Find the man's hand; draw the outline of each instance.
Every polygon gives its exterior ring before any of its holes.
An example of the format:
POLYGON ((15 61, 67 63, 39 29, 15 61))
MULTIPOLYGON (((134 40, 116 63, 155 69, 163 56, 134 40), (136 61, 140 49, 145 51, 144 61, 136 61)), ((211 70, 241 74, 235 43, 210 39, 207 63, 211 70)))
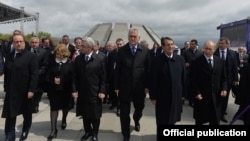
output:
POLYGON ((78 93, 77 92, 73 92, 72 95, 73 98, 77 98, 78 97, 78 93))
POLYGON ((101 93, 99 93, 98 96, 100 99, 104 99, 105 98, 105 94, 101 93))
POLYGON ((34 92, 28 92, 27 98, 30 99, 34 96, 34 92))
POLYGON ((203 98, 201 94, 198 94, 196 97, 197 100, 202 100, 203 98))

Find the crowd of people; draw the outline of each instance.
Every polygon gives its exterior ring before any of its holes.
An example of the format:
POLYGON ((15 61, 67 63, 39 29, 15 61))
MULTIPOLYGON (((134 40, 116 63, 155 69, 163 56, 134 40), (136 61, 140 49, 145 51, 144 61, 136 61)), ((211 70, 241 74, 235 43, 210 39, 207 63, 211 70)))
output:
MULTIPOLYGON (((47 93, 50 106, 50 116, 51 130, 47 138, 48 140, 52 140, 57 137, 58 130, 57 124, 59 111, 62 111, 61 130, 67 129, 67 116, 70 109, 76 107, 76 115, 82 119, 85 134, 81 137, 81 141, 87 140, 91 137, 91 141, 97 141, 102 114, 102 105, 105 103, 111 103, 110 110, 116 109, 116 115, 120 118, 121 132, 123 136, 123 141, 129 141, 131 131, 130 127, 131 121, 130 115, 131 104, 133 104, 134 110, 133 116, 134 130, 139 132, 141 127, 140 121, 143 116, 143 110, 145 106, 145 99, 147 94, 155 107, 156 127, 163 125, 174 125, 181 120, 181 115, 183 111, 182 107, 186 100, 193 109, 193 117, 195 121, 195 125, 201 125, 205 124, 214 125, 219 125, 221 120, 223 122, 228 122, 226 117, 227 113, 228 98, 232 88, 237 87, 239 90, 236 96, 236 104, 240 105, 238 113, 244 110, 250 103, 250 98, 248 84, 250 77, 249 55, 247 53, 246 48, 242 47, 236 52, 230 49, 230 40, 225 37, 221 37, 218 41, 218 48, 215 42, 209 40, 204 43, 202 49, 198 49, 198 41, 194 39, 184 42, 184 47, 177 52, 175 44, 173 39, 169 37, 162 37, 160 46, 156 42, 150 50, 146 41, 140 39, 140 31, 136 28, 131 28, 128 32, 128 42, 124 43, 123 39, 118 37, 115 43, 108 41, 105 47, 100 47, 98 41, 90 37, 78 37, 74 38, 74 45, 70 44, 70 39, 68 35, 63 35, 61 42, 54 46, 49 38, 44 38, 32 37, 29 42, 25 41, 24 37, 20 31, 14 30, 11 41, 7 44, 1 46, 0 63, 0 75, 4 75, 4 88, 5 96, 2 115, 5 120, 5 130, 6 141, 15 141, 16 137, 16 117, 22 114, 23 118, 23 126, 20 141, 25 141, 28 137, 29 131, 32 125, 32 113, 39 113, 39 105, 43 93, 47 93)), ((242 118, 245 125, 250 125, 250 109, 242 118)))

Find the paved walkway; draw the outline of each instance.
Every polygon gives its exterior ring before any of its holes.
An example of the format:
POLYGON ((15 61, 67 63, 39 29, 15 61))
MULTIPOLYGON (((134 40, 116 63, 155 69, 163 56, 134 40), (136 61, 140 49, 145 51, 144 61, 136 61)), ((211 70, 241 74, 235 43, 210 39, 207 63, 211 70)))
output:
MULTIPOLYGON (((27 141, 45 141, 50 132, 50 122, 49 118, 50 114, 50 108, 48 104, 48 100, 46 94, 44 94, 39 109, 39 113, 33 115, 33 122, 27 141)), ((103 117, 101 118, 101 122, 99 134, 99 141, 122 141, 123 138, 121 134, 120 123, 119 118, 116 116, 115 111, 110 110, 107 108, 111 105, 103 104, 103 117)), ((149 99, 147 97, 145 109, 143 113, 143 116, 140 122, 141 124, 141 131, 136 133, 133 129, 133 122, 131 122, 131 141, 154 141, 156 138, 156 129, 154 111, 154 106, 151 104, 149 99)), ((58 141, 80 141, 81 136, 84 134, 82 120, 75 116, 75 109, 72 109, 68 115, 67 121, 68 125, 64 131, 60 129, 61 122, 61 118, 62 112, 59 113, 58 126, 58 134, 56 139, 53 140, 58 141)), ((176 124, 187 125, 193 125, 194 121, 192 117, 192 109, 186 102, 184 105, 184 110, 182 116, 182 121, 176 124)), ((227 117, 229 121, 232 120, 233 115, 238 110, 238 106, 234 104, 233 98, 230 98, 228 109, 228 113, 227 117)), ((4 141, 4 123, 5 119, 0 118, 0 141, 4 141)), ((22 116, 18 116, 16 129, 17 131, 17 137, 19 137, 21 131, 22 125, 22 116)), ((0 81, 0 114, 2 113, 2 109, 4 94, 2 91, 2 81, 0 81)), ((237 121, 233 124, 238 124, 242 125, 242 121, 237 121)), ((220 123, 223 124, 230 124, 228 123, 220 123)), ((131 111, 133 113, 133 107, 131 111)))

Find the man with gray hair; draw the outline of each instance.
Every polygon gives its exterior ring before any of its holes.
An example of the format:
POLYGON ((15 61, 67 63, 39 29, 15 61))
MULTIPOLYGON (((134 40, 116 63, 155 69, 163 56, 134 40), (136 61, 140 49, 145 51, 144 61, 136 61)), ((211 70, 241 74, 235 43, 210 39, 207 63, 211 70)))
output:
POLYGON ((139 121, 140 121, 145 104, 145 98, 148 91, 148 78, 147 78, 150 61, 150 53, 148 48, 144 47, 139 43, 140 37, 140 31, 136 28, 131 28, 128 33, 128 38, 129 42, 121 48, 120 47, 117 56, 116 65, 114 77, 114 89, 120 100, 120 112, 121 130, 125 141, 129 141, 130 137, 130 112, 131 102, 133 102, 135 110, 133 116, 134 123, 135 127, 135 131, 140 132, 140 125, 139 121))
POLYGON ((76 58, 74 63, 75 69, 76 88, 78 92, 78 96, 76 110, 76 116, 82 116, 85 133, 81 138, 81 141, 87 140, 88 138, 92 136, 92 141, 98 141, 98 134, 100 123, 100 119, 102 115, 102 101, 105 96, 106 90, 105 81, 106 83, 106 63, 104 58, 97 54, 93 52, 93 48, 95 44, 94 40, 89 37, 84 37, 82 43, 82 53, 76 58))

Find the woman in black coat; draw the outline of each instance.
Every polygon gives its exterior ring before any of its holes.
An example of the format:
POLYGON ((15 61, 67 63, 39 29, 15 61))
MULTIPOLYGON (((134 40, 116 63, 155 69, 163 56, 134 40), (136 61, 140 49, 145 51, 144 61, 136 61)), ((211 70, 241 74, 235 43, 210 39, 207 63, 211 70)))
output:
POLYGON ((66 46, 63 44, 59 44, 55 49, 53 53, 55 57, 55 58, 50 60, 48 67, 47 76, 47 80, 49 84, 48 90, 48 94, 50 103, 51 119, 51 132, 48 138, 50 140, 54 138, 56 138, 57 132, 57 124, 58 112, 61 108, 63 112, 61 128, 64 129, 67 127, 66 119, 69 109, 70 100, 72 95, 76 96, 75 82, 73 77, 74 73, 73 69, 73 65, 70 59, 69 60, 70 53, 66 46))

